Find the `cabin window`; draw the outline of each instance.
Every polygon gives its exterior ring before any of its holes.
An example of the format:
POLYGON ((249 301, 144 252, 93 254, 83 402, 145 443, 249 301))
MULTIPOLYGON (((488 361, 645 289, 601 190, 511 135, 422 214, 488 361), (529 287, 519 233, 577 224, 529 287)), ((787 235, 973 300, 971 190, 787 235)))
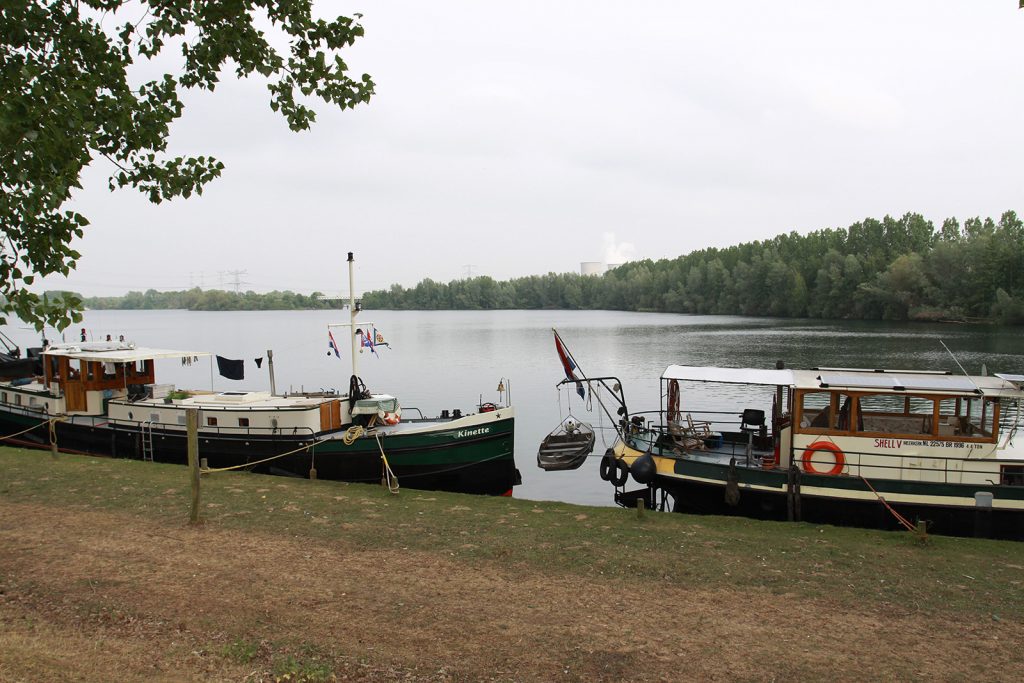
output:
POLYGON ((7 403, 9 402, 8 395, 6 392, 2 392, 1 394, 0 392, 0 399, 3 403, 7 403))
POLYGON ((829 420, 828 416, 831 403, 831 392, 806 392, 801 395, 801 416, 800 427, 804 430, 822 430, 827 428, 829 420))
POLYGON ((22 405, 22 396, 19 394, 15 394, 15 405, 22 405))
POLYGON ((37 398, 33 396, 29 396, 29 406, 32 407, 36 406, 38 402, 37 403, 37 398))
POLYGON ((998 412, 998 401, 991 398, 979 398, 977 399, 969 399, 968 420, 967 431, 968 435, 983 438, 989 438, 993 436, 998 412))
POLYGON ((1001 467, 1000 485, 1024 486, 1024 466, 1010 465, 1005 465, 1001 467))
POLYGON ((207 426, 217 426, 218 422, 217 418, 215 417, 207 417, 207 426))
POLYGON ((245 417, 241 417, 239 418, 238 419, 238 426, 241 427, 249 427, 249 418, 245 417))
POLYGON ((935 402, 933 398, 895 394, 867 394, 859 397, 858 431, 873 434, 917 436, 933 433, 933 421, 935 402))
POLYGON ((815 391, 803 392, 800 397, 801 418, 799 431, 807 433, 842 432, 847 432, 851 430, 851 420, 853 413, 853 397, 843 392, 815 391))
POLYGON ((150 421, 156 423, 160 422, 161 421, 161 417, 159 413, 150 413, 150 421))
POLYGON ((177 423, 180 425, 186 425, 187 421, 187 417, 184 415, 179 414, 177 417, 177 423))
POLYGON ((964 410, 965 404, 963 398, 946 398, 938 401, 939 405, 939 413, 937 434, 940 438, 954 436, 961 436, 966 430, 966 424, 967 420, 964 414, 964 410))

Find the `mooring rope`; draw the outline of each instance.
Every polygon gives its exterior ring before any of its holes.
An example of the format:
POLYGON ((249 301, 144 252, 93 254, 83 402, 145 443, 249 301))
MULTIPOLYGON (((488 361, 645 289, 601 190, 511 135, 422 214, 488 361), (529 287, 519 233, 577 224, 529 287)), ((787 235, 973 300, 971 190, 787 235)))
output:
POLYGON ((363 427, 359 425, 353 425, 346 430, 342 437, 342 441, 348 446, 352 445, 356 440, 362 436, 365 431, 363 427))
POLYGON ((374 431, 374 435, 381 455, 383 469, 382 474, 382 482, 388 489, 391 494, 399 494, 399 484, 396 476, 391 469, 380 440, 379 434, 374 431))
POLYGON ((55 423, 57 422, 64 421, 68 419, 66 416, 61 416, 52 418, 16 433, 0 437, 0 441, 9 439, 20 436, 41 426, 49 424, 50 433, 50 444, 56 443, 55 428, 55 423))
POLYGON ((205 474, 241 469, 277 459, 305 450, 312 448, 319 442, 315 441, 309 444, 284 453, 256 461, 245 463, 240 465, 217 468, 212 468, 202 469, 200 473, 205 474))
POLYGON ((897 521, 909 531, 917 533, 917 528, 913 525, 904 517, 899 513, 875 490, 864 476, 860 477, 871 491, 886 508, 890 511, 897 521))

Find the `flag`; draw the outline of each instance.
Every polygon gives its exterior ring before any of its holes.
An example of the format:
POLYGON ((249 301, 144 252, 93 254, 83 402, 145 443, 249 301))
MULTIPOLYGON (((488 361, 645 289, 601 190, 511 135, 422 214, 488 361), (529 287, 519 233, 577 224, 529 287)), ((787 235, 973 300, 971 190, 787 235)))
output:
POLYGON ((329 338, 328 345, 328 356, 333 352, 336 357, 340 358, 340 354, 339 350, 332 333, 330 329, 328 331, 329 338))
POLYGON ((568 380, 576 381, 576 388, 577 392, 581 398, 585 398, 585 391, 581 382, 579 382, 574 372, 578 367, 567 350, 564 346, 557 332, 554 333, 556 350, 568 380))
POLYGON ((377 346, 385 346, 390 348, 389 343, 385 341, 383 334, 374 327, 372 331, 374 339, 374 344, 377 346))
POLYGON ((217 355, 216 357, 219 374, 227 379, 238 380, 244 379, 244 361, 228 359, 217 355))
POLYGON ((359 335, 360 341, 360 347, 367 348, 375 355, 377 355, 373 338, 373 332, 369 329, 365 332, 361 329, 357 329, 355 333, 359 335))

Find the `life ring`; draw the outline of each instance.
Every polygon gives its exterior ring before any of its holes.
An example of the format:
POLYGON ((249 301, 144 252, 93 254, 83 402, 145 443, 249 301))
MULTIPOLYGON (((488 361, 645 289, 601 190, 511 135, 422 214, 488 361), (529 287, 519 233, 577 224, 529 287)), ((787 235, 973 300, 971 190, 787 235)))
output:
POLYGON ((672 379, 668 385, 667 408, 667 419, 669 423, 679 422, 680 416, 679 384, 677 379, 672 379))
POLYGON ((487 402, 480 405, 480 413, 489 412, 493 412, 497 410, 496 404, 492 402, 487 402))
POLYGON ((629 476, 629 468, 622 459, 617 459, 615 462, 615 472, 611 478, 611 482, 614 486, 619 487, 623 486, 627 483, 629 476))
POLYGON ((845 456, 841 449, 835 444, 831 442, 821 441, 816 441, 806 448, 803 453, 802 459, 802 466, 804 471, 809 474, 814 474, 835 476, 841 474, 845 465, 845 456), (829 451, 834 455, 835 463, 831 470, 825 472, 815 469, 812 461, 815 451, 829 451))
POLYGON ((390 412, 378 411, 378 421, 383 424, 388 425, 394 425, 400 422, 400 411, 390 412))
POLYGON ((612 479, 615 467, 615 460, 612 449, 609 449, 602 458, 599 469, 599 475, 602 480, 609 481, 612 479))

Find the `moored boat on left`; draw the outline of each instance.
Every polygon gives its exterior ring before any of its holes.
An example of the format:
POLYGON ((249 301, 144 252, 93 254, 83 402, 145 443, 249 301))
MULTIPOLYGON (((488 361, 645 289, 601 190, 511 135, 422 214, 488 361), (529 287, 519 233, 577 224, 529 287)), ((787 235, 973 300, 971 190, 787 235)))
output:
POLYGON ((240 466, 259 472, 304 476, 347 481, 379 482, 385 459, 401 485, 413 488, 508 496, 519 478, 513 459, 514 407, 485 405, 475 413, 454 412, 430 419, 407 407, 402 417, 397 397, 360 390, 348 396, 330 392, 277 395, 262 391, 180 391, 169 385, 156 383, 155 363, 164 359, 196 359, 209 353, 138 347, 115 342, 54 345, 42 352, 43 375, 0 382, 0 432, 5 444, 45 448, 56 442, 59 451, 177 463, 186 462, 186 410, 200 410, 199 451, 212 468, 240 466))
POLYGON ((329 392, 276 394, 271 372, 271 391, 184 391, 156 382, 155 362, 168 359, 191 363, 211 353, 140 347, 121 341, 53 345, 41 350, 41 372, 0 383, 0 439, 2 443, 77 453, 176 463, 187 462, 187 411, 198 410, 200 455, 211 469, 240 468, 258 472, 353 482, 383 482, 420 489, 507 496, 522 481, 514 461, 515 409, 510 405, 480 401, 476 411, 444 410, 436 417, 425 417, 418 408, 401 406, 396 395, 368 391, 357 373, 357 349, 372 345, 377 332, 365 322, 366 332, 356 327, 356 316, 361 310, 353 295, 353 254, 349 253, 349 323, 327 326, 331 350, 340 358, 331 328, 348 328, 352 354, 352 373, 347 394, 329 392))

